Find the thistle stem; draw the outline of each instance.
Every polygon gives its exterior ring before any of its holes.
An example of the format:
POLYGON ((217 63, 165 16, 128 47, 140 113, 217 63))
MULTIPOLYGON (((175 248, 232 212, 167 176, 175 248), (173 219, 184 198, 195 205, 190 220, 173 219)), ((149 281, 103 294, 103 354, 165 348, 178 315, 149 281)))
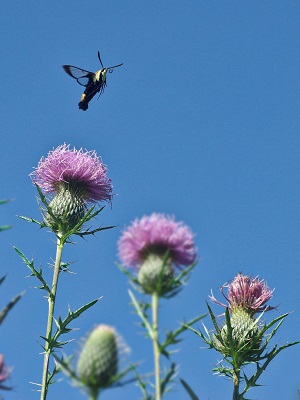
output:
POLYGON ((152 298, 152 325, 153 333, 152 337, 153 345, 154 358, 155 374, 155 387, 156 395, 155 399, 157 400, 161 400, 161 395, 160 372, 160 352, 158 340, 158 332, 159 334, 158 325, 158 309, 159 297, 157 293, 153 293, 152 298))
POLYGON ((44 357, 43 369, 42 380, 41 395, 40 400, 45 400, 47 395, 48 389, 48 375, 49 363, 50 355, 52 351, 52 345, 48 342, 51 340, 53 320, 56 295, 59 275, 61 262, 62 252, 64 244, 61 240, 60 236, 58 236, 57 243, 55 265, 54 264, 53 278, 51 292, 48 297, 48 316, 46 332, 46 337, 44 357))
POLYGON ((234 400, 238 400, 239 398, 239 393, 240 375, 240 370, 239 368, 237 369, 234 368, 233 371, 233 385, 234 383, 233 395, 232 399, 234 400))
POLYGON ((89 400, 97 400, 99 397, 99 391, 100 390, 96 389, 92 391, 91 391, 89 395, 89 400))

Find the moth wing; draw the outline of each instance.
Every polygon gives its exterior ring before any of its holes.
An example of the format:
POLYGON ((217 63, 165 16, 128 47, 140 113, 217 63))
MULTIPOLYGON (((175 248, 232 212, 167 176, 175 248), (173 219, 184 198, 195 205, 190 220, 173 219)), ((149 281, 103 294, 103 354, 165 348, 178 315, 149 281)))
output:
POLYGON ((82 86, 86 86, 92 81, 95 74, 91 72, 74 66, 68 65, 63 65, 63 68, 67 74, 71 76, 72 78, 76 79, 78 83, 82 86))

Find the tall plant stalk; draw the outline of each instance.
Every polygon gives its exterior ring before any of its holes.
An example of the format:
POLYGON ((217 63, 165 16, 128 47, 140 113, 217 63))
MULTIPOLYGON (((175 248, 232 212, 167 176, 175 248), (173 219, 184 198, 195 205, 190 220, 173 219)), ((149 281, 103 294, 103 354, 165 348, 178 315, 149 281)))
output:
POLYGON ((56 256, 53 274, 53 279, 52 284, 51 291, 48 297, 48 316, 46 332, 46 337, 44 357, 42 379, 41 395, 40 399, 45 400, 47 396, 48 388, 48 378, 49 362, 51 350, 51 346, 50 342, 52 335, 52 330, 54 313, 57 289, 61 262, 62 254, 64 243, 61 239, 61 235, 58 234, 57 244, 56 251, 56 256))
POLYGON ((160 351, 158 339, 159 330, 158 327, 158 311, 159 297, 156 291, 152 295, 152 326, 153 332, 152 336, 153 346, 154 359, 155 375, 155 386, 156 400, 161 400, 161 394, 160 371, 160 351))
POLYGON ((98 400, 99 398, 99 389, 94 389, 94 390, 90 392, 89 399, 90 400, 98 400))
POLYGON ((233 395, 232 399, 234 400, 238 400, 239 398, 239 393, 240 375, 240 368, 233 368, 233 387, 234 385, 233 391, 233 395))

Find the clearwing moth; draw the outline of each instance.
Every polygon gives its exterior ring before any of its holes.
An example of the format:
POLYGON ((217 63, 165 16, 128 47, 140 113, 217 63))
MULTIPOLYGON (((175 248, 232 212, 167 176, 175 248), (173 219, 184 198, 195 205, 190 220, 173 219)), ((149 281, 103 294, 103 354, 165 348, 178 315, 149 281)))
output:
POLYGON ((85 111, 88 109, 88 104, 94 96, 98 93, 101 95, 107 85, 106 82, 106 76, 107 72, 112 73, 114 69, 118 67, 123 65, 123 63, 113 66, 104 69, 101 59, 99 50, 98 52, 98 57, 102 68, 94 73, 74 66, 68 65, 63 65, 63 68, 68 75, 77 80, 80 85, 85 87, 85 89, 78 104, 79 108, 85 111))

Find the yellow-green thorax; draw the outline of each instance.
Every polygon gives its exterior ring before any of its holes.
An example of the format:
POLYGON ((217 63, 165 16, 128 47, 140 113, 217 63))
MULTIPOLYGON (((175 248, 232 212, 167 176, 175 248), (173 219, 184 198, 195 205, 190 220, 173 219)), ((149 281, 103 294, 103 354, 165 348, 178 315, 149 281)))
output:
POLYGON ((99 70, 96 72, 95 73, 94 78, 94 82, 102 82, 102 83, 106 81, 107 68, 102 68, 104 69, 99 70))

